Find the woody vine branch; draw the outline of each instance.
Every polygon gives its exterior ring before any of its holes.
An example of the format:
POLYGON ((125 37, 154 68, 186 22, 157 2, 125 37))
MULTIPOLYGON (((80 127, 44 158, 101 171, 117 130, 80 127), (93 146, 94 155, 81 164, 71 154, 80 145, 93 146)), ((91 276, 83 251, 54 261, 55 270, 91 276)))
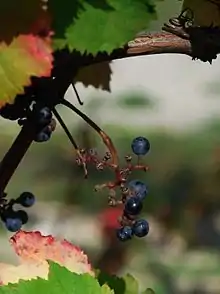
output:
MULTIPOLYGON (((198 34, 201 34, 201 30, 194 31, 190 31, 188 35, 179 33, 179 28, 173 29, 168 26, 164 28, 169 32, 160 32, 151 34, 145 33, 137 36, 132 40, 123 48, 116 49, 109 55, 104 53, 100 53, 94 57, 90 55, 80 55, 76 52, 72 53, 65 53, 64 56, 58 54, 60 58, 58 64, 62 65, 59 71, 65 71, 65 81, 63 78, 63 74, 59 73, 57 78, 62 78, 60 83, 55 82, 53 92, 54 95, 64 95, 73 78, 75 73, 82 67, 102 62, 132 57, 166 53, 167 54, 183 54, 194 57, 195 44, 194 40, 198 34), (190 35, 192 32, 192 38, 190 35)), ((23 127, 12 145, 2 160, 0 166, 0 195, 4 195, 5 190, 10 179, 33 141, 34 135, 36 131, 33 125, 27 121, 23 127)), ((212 57, 208 56, 207 60, 212 59, 220 52, 219 29, 213 31, 212 27, 208 32, 205 27, 205 32, 207 36, 211 33, 214 38, 208 40, 208 45, 213 44, 214 42, 215 48, 214 53, 210 52, 212 57)), ((205 48, 209 48, 206 42, 205 44, 205 48)), ((198 56, 199 59, 205 60, 198 56)), ((55 62, 56 60, 56 52, 55 54, 55 62)), ((58 100, 56 104, 60 104, 58 100)), ((56 71, 55 76, 58 71, 56 71)))

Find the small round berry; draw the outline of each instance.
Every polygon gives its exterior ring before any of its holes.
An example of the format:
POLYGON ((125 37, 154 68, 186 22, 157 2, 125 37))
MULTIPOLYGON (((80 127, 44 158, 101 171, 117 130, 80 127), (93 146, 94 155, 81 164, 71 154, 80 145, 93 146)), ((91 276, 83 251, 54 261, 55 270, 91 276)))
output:
POLYGON ((145 237, 149 232, 149 225, 147 221, 143 219, 139 219, 141 220, 138 220, 134 223, 133 228, 133 232, 135 236, 140 237, 145 237))
POLYGON ((124 226, 126 227, 122 227, 116 230, 116 234, 117 238, 121 241, 126 241, 131 239, 133 234, 132 228, 128 226, 124 226))
POLYGON ((135 195, 139 197, 140 197, 141 201, 142 200, 146 197, 148 193, 148 189, 146 185, 142 182, 139 180, 133 180, 128 183, 128 187, 131 192, 134 192, 135 195))
POLYGON ((39 110, 37 104, 36 107, 33 109, 36 111, 35 114, 36 123, 40 126, 44 126, 50 124, 52 117, 52 112, 49 107, 44 107, 40 109, 39 110))
POLYGON ((47 125, 44 129, 37 134, 35 140, 33 141, 38 142, 45 142, 49 140, 51 136, 52 131, 50 130, 48 126, 47 125))
POLYGON ((138 155, 138 156, 142 155, 146 155, 147 153, 150 149, 150 144, 148 140, 144 137, 140 137, 142 136, 136 138, 132 141, 131 148, 134 154, 138 155))
POLYGON ((23 225, 27 223, 28 221, 28 213, 27 215, 26 211, 22 210, 19 210, 15 212, 15 215, 17 215, 17 217, 21 219, 23 225))
POLYGON ((136 196, 132 197, 131 197, 126 200, 124 209, 125 213, 125 214, 130 215, 136 215, 140 213, 143 207, 142 201, 141 201, 140 197, 136 196))
POLYGON ((16 200, 16 202, 20 204, 25 207, 31 207, 35 202, 35 196, 30 192, 23 192, 16 200))
POLYGON ((8 230, 12 232, 15 232, 21 229, 22 225, 22 221, 21 219, 17 217, 18 218, 14 217, 16 218, 12 217, 8 217, 7 219, 6 217, 5 224, 5 225, 7 229, 8 230))

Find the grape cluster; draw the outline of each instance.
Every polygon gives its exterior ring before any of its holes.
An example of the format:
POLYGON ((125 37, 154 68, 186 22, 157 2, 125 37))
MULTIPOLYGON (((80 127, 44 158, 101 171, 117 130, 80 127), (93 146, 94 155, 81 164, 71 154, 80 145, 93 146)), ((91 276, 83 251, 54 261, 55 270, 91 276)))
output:
POLYGON ((143 219, 137 219, 137 216, 141 213, 143 206, 143 201, 148 194, 148 190, 146 185, 142 182, 138 180, 133 180, 128 183, 127 194, 126 199, 124 199, 124 209, 123 214, 120 220, 121 227, 116 231, 117 236, 119 240, 124 241, 131 239, 134 235, 137 237, 143 237, 147 235, 149 231, 149 225, 147 221, 143 219))
MULTIPOLYGON (((124 191, 126 195, 123 199, 124 205, 124 209, 123 214, 120 220, 121 227, 117 229, 116 234, 119 240, 124 241, 131 239, 134 235, 139 238, 144 237, 149 233, 149 225, 147 221, 143 219, 137 219, 137 215, 138 216, 142 210, 143 206, 143 201, 146 197, 148 193, 148 187, 142 181, 138 180, 133 180, 128 183, 127 187, 124 191)), ((146 138, 142 137, 138 137, 133 140, 131 144, 131 148, 134 154, 138 156, 138 161, 140 156, 144 156, 149 152, 150 148, 150 143, 146 138)))
MULTIPOLYGON (((41 79, 33 80, 33 86, 29 88, 25 89, 25 93, 21 95, 17 95, 13 104, 7 104, 0 109, 0 115, 5 118, 12 120, 17 120, 20 126, 31 124, 34 128, 34 136, 33 138, 35 142, 45 142, 49 140, 56 126, 56 122, 53 118, 53 114, 61 125, 75 148, 77 155, 76 162, 83 167, 86 177, 87 175, 87 163, 95 164, 96 168, 101 171, 106 167, 113 169, 116 178, 114 182, 108 182, 95 187, 96 191, 106 188, 109 190, 108 199, 109 206, 115 206, 119 204, 124 205, 123 214, 119 220, 120 226, 116 233, 117 237, 122 241, 131 239, 133 235, 139 237, 143 237, 147 235, 149 231, 149 226, 147 221, 142 219, 138 219, 138 215, 142 212, 143 202, 148 193, 148 189, 146 185, 139 180, 127 181, 134 170, 147 171, 149 167, 141 163, 141 157, 147 154, 150 149, 150 143, 145 137, 138 137, 133 140, 131 144, 131 150, 137 157, 137 164, 132 164, 132 155, 125 156, 126 166, 122 168, 118 165, 117 153, 109 137, 89 118, 79 110, 64 99, 60 99, 60 95, 66 88, 66 83, 63 84, 62 91, 57 91, 55 86, 56 84, 56 78, 52 76, 48 79, 41 79), (85 120, 91 127, 99 133, 109 150, 101 160, 97 153, 93 150, 79 149, 76 143, 59 115, 54 107, 58 102, 72 110, 85 120), (116 188, 119 187, 121 194, 120 200, 116 194, 116 188)), ((4 194, 0 199, 0 216, 7 229, 14 232, 20 229, 22 225, 28 221, 28 214, 23 210, 14 211, 13 206, 15 203, 20 204, 24 207, 30 207, 34 202, 34 197, 31 193, 25 192, 20 195, 16 200, 7 201, 4 194)))
POLYGON ((52 117, 52 112, 50 108, 48 107, 43 107, 41 108, 36 105, 37 106, 33 108, 33 118, 38 130, 40 130, 41 131, 37 132, 35 139, 36 142, 45 142, 49 140, 53 131, 54 131, 56 126, 55 121, 52 117))
POLYGON ((36 135, 34 139, 35 142, 45 142, 50 139, 51 135, 55 128, 55 121, 52 117, 52 109, 62 100, 57 98, 58 92, 55 87, 58 86, 57 81, 53 75, 48 78, 31 78, 32 82, 30 86, 24 88, 24 93, 17 95, 12 103, 7 103, 0 108, 0 116, 6 119, 17 121, 20 126, 22 126, 28 121, 28 123, 32 123, 36 129, 36 135), (53 97, 54 99, 50 98, 53 97))
POLYGON ((5 225, 6 229, 11 232, 15 232, 21 229, 22 225, 26 224, 28 221, 28 215, 26 211, 24 210, 14 210, 13 206, 15 205, 13 204, 19 204, 24 207, 27 208, 32 206, 35 202, 35 197, 32 193, 28 192, 24 192, 16 199, 6 200, 6 194, 5 194, 1 197, 0 204, 0 217, 2 221, 5 225))
POLYGON ((99 159, 96 151, 92 150, 87 151, 84 149, 81 150, 81 157, 76 159, 78 164, 81 165, 84 163, 91 163, 95 164, 96 168, 101 171, 106 167, 111 167, 114 171, 117 179, 113 182, 109 182, 96 186, 94 190, 99 191, 106 187, 109 191, 108 202, 109 206, 124 205, 123 213, 119 220, 120 227, 117 229, 116 234, 119 240, 124 241, 131 239, 134 234, 137 237, 143 237, 147 235, 149 231, 149 225, 147 221, 143 219, 138 219, 138 215, 141 213, 143 206, 143 202, 148 194, 148 188, 145 183, 144 183, 139 180, 134 180, 128 181, 129 177, 134 170, 148 171, 148 166, 141 164, 140 159, 150 151, 150 143, 145 137, 136 137, 131 144, 131 150, 137 157, 137 164, 132 164, 132 156, 130 155, 125 156, 126 163, 126 167, 120 168, 117 166, 112 166, 109 162, 111 158, 111 154, 108 151, 103 158, 99 159), (116 194, 116 187, 120 187, 121 195, 119 200, 116 194))
MULTIPOLYGON (((45 142, 49 140, 53 131, 54 131, 56 126, 56 122, 53 118, 51 109, 48 107, 41 107, 37 104, 34 104, 33 109, 31 113, 31 120, 32 122, 35 126, 36 130, 36 134, 34 140, 36 142, 45 142)), ((18 120, 18 125, 23 126, 27 120, 27 118, 23 118, 18 120)))

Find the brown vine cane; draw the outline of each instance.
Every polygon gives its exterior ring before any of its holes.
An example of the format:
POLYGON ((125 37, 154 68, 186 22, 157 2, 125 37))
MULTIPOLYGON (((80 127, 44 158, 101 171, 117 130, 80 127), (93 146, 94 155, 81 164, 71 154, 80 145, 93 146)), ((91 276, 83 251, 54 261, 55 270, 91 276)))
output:
MULTIPOLYGON (((172 30, 172 32, 144 33, 137 35, 134 39, 130 41, 122 48, 115 49, 111 54, 99 53, 96 56, 76 54, 76 52, 68 53, 64 50, 64 54, 58 53, 59 60, 55 65, 63 70, 57 68, 56 72, 63 72, 65 69, 65 74, 69 74, 65 81, 61 81, 61 90, 57 90, 58 93, 66 91, 74 75, 79 68, 102 62, 144 55, 148 55, 166 53, 174 53, 185 54, 192 57, 192 45, 187 35, 183 34, 176 34, 176 30, 172 30)), ((22 129, 0 164, 0 195, 4 195, 4 191, 10 179, 32 142, 34 134, 33 126, 26 124, 22 129)), ((173 18, 169 24, 179 26, 179 19, 173 18)), ((104 133, 100 132, 104 140, 108 144, 110 143, 104 133)), ((167 31, 167 25, 162 28, 167 31)))

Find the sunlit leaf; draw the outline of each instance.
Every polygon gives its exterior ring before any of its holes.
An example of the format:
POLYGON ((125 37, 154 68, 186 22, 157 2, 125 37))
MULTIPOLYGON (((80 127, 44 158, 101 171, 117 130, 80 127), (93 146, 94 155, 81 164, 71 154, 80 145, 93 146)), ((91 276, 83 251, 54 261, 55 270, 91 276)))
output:
POLYGON ((93 274, 87 255, 85 255, 81 249, 65 240, 58 240, 51 236, 42 236, 40 232, 32 232, 18 231, 11 239, 11 243, 16 253, 20 259, 20 265, 16 266, 7 264, 0 264, 0 281, 2 284, 15 283, 20 279, 32 279, 36 277, 46 278, 48 277, 49 267, 48 260, 52 261, 64 266, 72 272, 80 274, 85 273, 93 274))
MULTIPOLYGON (((59 42, 54 41, 54 46, 60 48, 67 46, 71 50, 75 49, 83 53, 86 52, 94 54, 102 51, 111 52, 113 49, 121 47, 132 38, 139 31, 145 29, 150 21, 155 18, 155 10, 151 0, 138 0, 134 1, 128 0, 107 0, 104 2, 98 1, 96 6, 93 1, 83 0, 79 1, 66 3, 63 9, 63 3, 57 4, 53 0, 48 9, 57 15, 63 13, 68 9, 67 19, 65 21, 66 25, 66 29, 62 29, 63 34, 59 33, 58 38, 59 42), (70 15, 72 10, 72 17, 70 15), (70 18, 72 21, 70 24, 70 18), (67 27, 67 21, 69 25, 67 27)), ((62 26, 62 22, 63 18, 61 17, 60 25, 62 26)))
POLYGON ((13 102, 13 98, 18 94, 22 94, 23 92, 24 86, 28 86, 31 82, 30 77, 33 76, 50 76, 52 65, 53 58, 52 55, 52 51, 49 40, 42 39, 36 36, 30 35, 20 35, 19 37, 15 38, 9 46, 3 42, 0 43, 0 104, 1 106, 8 102, 13 102))

